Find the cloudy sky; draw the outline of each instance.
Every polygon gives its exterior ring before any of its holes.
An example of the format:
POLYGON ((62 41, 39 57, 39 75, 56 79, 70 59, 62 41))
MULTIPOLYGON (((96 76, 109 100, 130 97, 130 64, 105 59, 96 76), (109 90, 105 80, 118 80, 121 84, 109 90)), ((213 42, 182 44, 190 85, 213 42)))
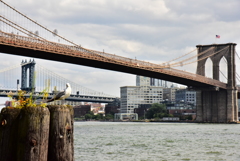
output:
MULTIPOLYGON (((3 0, 7 3, 51 30, 57 29, 59 34, 70 40, 84 47, 96 50, 102 51, 127 57, 157 63, 162 63, 184 54, 194 49, 197 44, 227 43, 232 42, 240 44, 240 12, 239 8, 240 4, 240 0, 203 0, 199 1, 187 0, 179 0, 175 1, 171 0, 43 0, 39 1, 33 0, 3 0), (216 39, 214 35, 220 35, 221 39, 216 39)), ((85 87, 116 96, 120 96, 120 86, 135 85, 136 76, 129 74, 63 63, 36 59, 36 62, 42 66, 46 66, 53 71, 85 87)), ((29 58, 15 56, 4 54, 0 54, 1 63, 0 68, 8 67, 20 63, 22 59, 27 59, 29 58)), ((240 46, 237 46, 237 52, 240 53, 240 46)), ((183 67, 182 70, 188 70, 183 67)))

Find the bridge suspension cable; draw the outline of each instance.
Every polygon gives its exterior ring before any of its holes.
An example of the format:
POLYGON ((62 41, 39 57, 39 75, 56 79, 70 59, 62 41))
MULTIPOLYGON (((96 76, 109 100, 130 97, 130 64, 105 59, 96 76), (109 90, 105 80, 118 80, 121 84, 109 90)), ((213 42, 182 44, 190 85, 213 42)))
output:
MULTIPOLYGON (((45 81, 45 82, 49 80, 50 86, 50 91, 54 91, 54 88, 57 87, 59 91, 60 90, 64 89, 66 83, 70 83, 72 88, 72 94, 77 94, 75 93, 79 92, 79 94, 84 95, 101 96, 114 97, 114 96, 106 94, 105 93, 96 91, 82 86, 77 84, 76 83, 61 76, 49 70, 42 66, 38 65, 35 66, 37 66, 36 71, 36 76, 37 84, 42 84, 40 83, 45 81)), ((40 90, 42 90, 46 87, 42 86, 41 86, 40 90)))
MULTIPOLYGON (((31 37, 32 37, 32 35, 36 36, 38 38, 31 38, 34 39, 38 40, 40 38, 42 40, 47 41, 53 45, 58 46, 62 47, 61 46, 63 45, 49 41, 42 37, 34 33, 30 33, 32 32, 22 27, 11 21, 7 19, 2 16, 0 16, 1 17, 6 20, 8 21, 8 22, 5 21, 0 19, 0 21, 1 21, 6 24, 23 33, 31 37), (12 26, 11 24, 7 23, 9 22, 13 24, 12 26), (15 27, 16 25, 18 27, 15 27), (15 26, 13 26, 14 24, 15 26)), ((13 34, 12 36, 14 36, 13 34)))
MULTIPOLYGON (((240 82, 240 76, 236 71, 236 77, 239 82, 240 82)), ((237 55, 237 57, 240 61, 240 57, 236 51, 235 50, 235 55, 237 55)))
POLYGON ((236 78, 238 81, 239 83, 240 81, 240 77, 238 73, 236 73, 236 78))
POLYGON ((20 64, 16 64, 18 65, 14 65, 7 68, 3 68, 5 69, 0 70, 0 89, 12 89, 16 90, 17 88, 17 79, 20 79, 20 64))
POLYGON ((181 56, 171 60, 164 63, 162 64, 166 64, 181 58, 188 55, 197 50, 197 48, 195 48, 195 49, 181 56))
MULTIPOLYGON (((212 56, 224 50, 230 48, 228 46, 220 50, 209 55, 199 59, 198 60, 187 63, 183 64, 184 65, 192 64, 193 63, 203 60, 212 56)), ((174 65, 174 67, 175 67, 175 66, 174 65)))
MULTIPOLYGON (((219 69, 219 71, 226 80, 228 80, 227 76, 219 69)), ((223 59, 226 65, 227 65, 227 63, 226 59, 223 59)))
POLYGON ((186 65, 186 62, 184 65, 183 63, 188 61, 192 59, 202 55, 206 53, 207 52, 211 51, 216 47, 213 47, 209 48, 209 49, 199 53, 199 54, 196 55, 186 59, 182 60, 182 61, 171 64, 170 66, 175 67, 179 66, 186 65))
POLYGON ((236 51, 235 53, 237 56, 240 61, 240 57, 236 51))
MULTIPOLYGON (((238 73, 236 71, 236 78, 240 83, 240 77, 238 73)), ((225 76, 223 72, 219 70, 219 71, 227 80, 227 76, 225 76)), ((223 59, 226 65, 228 65, 228 64, 226 60, 227 59, 223 59)), ((236 51, 235 53, 237 56, 240 61, 240 58, 238 54, 237 53, 236 51)))
POLYGON ((6 20, 6 21, 0 19, 0 21, 1 21, 6 24, 23 33, 31 37, 33 35, 44 40, 47 40, 38 35, 34 33, 30 33, 32 32, 22 27, 17 24, 2 16, 0 16, 2 18, 6 20), (13 24, 13 25, 10 24, 6 22, 7 21, 13 24), (15 27, 16 25, 18 27, 15 27), (13 26, 14 24, 15 26, 13 26))
MULTIPOLYGON (((43 29, 58 37, 75 46, 75 47, 83 49, 89 51, 87 52, 91 52, 91 50, 84 48, 73 42, 61 36, 55 32, 50 30, 37 22, 33 20, 16 9, 12 7, 6 3, 1 0, 0 2, 1 2, 8 7, 13 10, 17 13, 30 21, 43 29)), ((28 31, 29 33, 34 35, 40 38, 42 38, 38 35, 37 35, 30 31, 28 31)), ((30 35, 28 34, 27 34, 28 36, 30 35)))
POLYGON ((19 64, 6 68, 0 70, 0 73, 8 71, 13 69, 21 67, 20 66, 20 64, 19 64))
MULTIPOLYGON (((23 14, 19 11, 12 7, 6 3, 2 1, 1 1, 3 4, 25 18, 31 22, 35 24, 46 31, 49 32, 55 36, 56 36, 73 45, 75 49, 76 50, 86 52, 92 54, 99 54, 99 52, 93 51, 82 47, 67 39, 61 36, 55 32, 50 30, 47 28, 41 25, 27 16, 23 14)), ((46 41, 52 45, 59 47, 69 48, 71 46, 62 45, 64 44, 54 43, 52 42, 47 40, 39 35, 39 34, 34 33, 31 31, 26 29, 26 27, 23 27, 14 22, 9 20, 10 19, 5 18, 2 16, 0 17, 3 19, 0 19, 2 22, 15 29, 25 34, 30 37, 34 36, 39 39, 46 41), (7 20, 8 22, 7 22, 3 20, 7 20), (11 23, 8 23, 9 21, 11 23)), ((104 57, 101 54, 99 55, 102 57, 104 57)), ((17 36, 15 35, 11 34, 13 35, 11 36, 17 36)))
POLYGON ((22 16, 29 20, 35 24, 36 24, 47 31, 65 40, 68 42, 70 42, 71 44, 78 45, 76 44, 75 44, 72 42, 68 40, 63 37, 61 37, 61 36, 57 34, 45 27, 33 20, 27 16, 23 14, 19 11, 9 5, 1 0, 2 3, 16 12, 22 16))
POLYGON ((219 71, 223 76, 227 81, 227 78, 224 73, 220 70, 219 71))

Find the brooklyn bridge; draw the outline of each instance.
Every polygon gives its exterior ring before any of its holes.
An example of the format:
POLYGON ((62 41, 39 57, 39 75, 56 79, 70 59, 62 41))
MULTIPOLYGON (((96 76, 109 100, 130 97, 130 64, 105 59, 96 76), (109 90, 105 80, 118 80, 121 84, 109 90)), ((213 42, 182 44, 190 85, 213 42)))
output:
POLYGON ((1 27, 0 36, 0 52, 3 53, 30 57, 56 61, 104 69, 139 75, 170 81, 188 86, 188 90, 197 90, 197 121, 202 122, 234 122, 238 120, 238 107, 237 100, 239 96, 240 88, 238 88, 236 82, 237 76, 235 60, 237 58, 235 49, 236 43, 201 45, 196 45, 197 55, 190 57, 180 61, 175 61, 181 58, 189 55, 189 53, 163 64, 157 64, 135 59, 132 59, 108 53, 85 48, 74 43, 52 31, 18 11, 1 0, 1 5, 12 12, 16 15, 32 24, 31 26, 37 27, 39 32, 32 32, 31 28, 27 28, 22 24, 11 19, 11 15, 8 16, 1 14, 1 21, 4 27, 1 27), (220 77, 219 63, 223 57, 226 61, 228 70, 227 75, 227 83, 221 82, 220 77), (182 66, 193 63, 197 62, 197 69, 196 73, 191 73, 184 71, 175 69, 175 67, 182 66), (213 63, 213 78, 207 78, 205 75, 205 67, 207 59, 211 59, 213 63), (42 36, 43 33, 54 35, 60 39, 61 39, 61 43, 51 41, 42 36), (193 60, 195 57, 197 60, 193 60))

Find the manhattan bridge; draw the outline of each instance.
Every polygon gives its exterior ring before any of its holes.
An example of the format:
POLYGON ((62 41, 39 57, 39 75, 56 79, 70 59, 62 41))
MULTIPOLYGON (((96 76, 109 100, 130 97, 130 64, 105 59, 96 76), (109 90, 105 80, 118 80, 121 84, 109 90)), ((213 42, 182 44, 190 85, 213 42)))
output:
POLYGON ((0 97, 7 97, 11 93, 17 96, 17 91, 21 89, 25 91, 30 94, 30 92, 34 91, 35 95, 40 95, 41 92, 47 90, 50 99, 53 95, 54 91, 62 91, 65 87, 66 83, 70 83, 72 89, 72 93, 70 97, 66 99, 66 101, 77 102, 91 102, 108 103, 113 101, 116 97, 84 87, 61 76, 42 66, 36 63, 34 59, 30 60, 22 60, 21 64, 16 65, 0 70, 0 97))

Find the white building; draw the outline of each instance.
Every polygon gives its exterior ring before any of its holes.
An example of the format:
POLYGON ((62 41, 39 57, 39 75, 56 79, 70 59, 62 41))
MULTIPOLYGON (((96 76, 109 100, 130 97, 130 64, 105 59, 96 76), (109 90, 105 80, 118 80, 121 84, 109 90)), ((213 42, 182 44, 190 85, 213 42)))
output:
POLYGON ((154 86, 150 86, 151 80, 151 78, 142 76, 137 76, 136 81, 136 85, 138 86, 128 86, 120 87, 121 93, 121 103, 120 112, 123 113, 132 113, 134 112, 134 108, 138 108, 139 104, 149 104, 158 103, 162 102, 163 98, 163 89, 162 87, 154 86))

